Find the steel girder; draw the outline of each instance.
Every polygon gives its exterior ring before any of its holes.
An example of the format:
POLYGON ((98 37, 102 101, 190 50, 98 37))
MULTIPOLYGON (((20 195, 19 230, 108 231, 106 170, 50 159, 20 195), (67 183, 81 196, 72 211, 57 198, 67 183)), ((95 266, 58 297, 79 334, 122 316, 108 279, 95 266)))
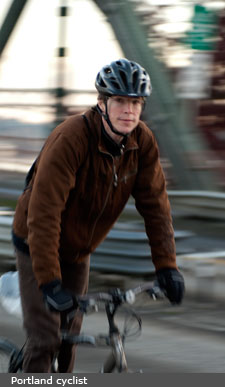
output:
MULTIPOLYGON (((144 29, 134 11, 132 2, 129 0, 115 0, 111 1, 99 0, 94 0, 95 3, 106 16, 113 29, 116 36, 126 57, 142 64, 151 75, 153 87, 153 93, 146 106, 144 118, 153 130, 156 136, 163 154, 168 157, 171 162, 176 185, 177 189, 205 189, 209 190, 215 188, 214 177, 205 169, 204 171, 193 168, 187 155, 200 153, 201 154, 206 150, 206 146, 203 140, 199 135, 197 131, 188 120, 187 113, 179 108, 168 74, 164 66, 155 57, 153 50, 149 47, 144 29)), ((22 11, 28 0, 13 0, 5 19, 0 30, 0 58, 10 37, 22 11)))
POLYGON ((148 46, 147 35, 136 14, 133 8, 132 0, 115 0, 111 1, 99 0, 94 0, 95 3, 106 16, 123 51, 125 56, 130 60, 134 60, 142 64, 151 76, 153 87, 153 92, 147 103, 144 117, 156 135, 161 151, 171 161, 176 187, 179 189, 192 189, 209 190, 215 189, 215 185, 214 178, 209 171, 194 168, 187 156, 191 154, 196 155, 201 154, 202 156, 207 149, 204 141, 200 136, 197 130, 193 127, 193 123, 189 122, 185 110, 180 109, 167 71, 164 65, 157 60, 152 49, 148 46))
POLYGON ((0 58, 6 45, 10 37, 23 9, 27 2, 27 0, 13 0, 11 5, 1 27, 0 32, 0 58))

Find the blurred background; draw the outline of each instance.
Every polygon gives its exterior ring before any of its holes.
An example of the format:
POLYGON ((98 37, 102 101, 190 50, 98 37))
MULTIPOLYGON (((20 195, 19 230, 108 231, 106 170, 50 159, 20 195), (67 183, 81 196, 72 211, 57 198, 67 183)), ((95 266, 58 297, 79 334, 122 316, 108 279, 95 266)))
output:
POLYGON ((183 190, 203 190, 224 191, 225 187, 225 123, 224 118, 225 68, 225 10, 224 1, 208 1, 170 0, 118 1, 58 0, 41 2, 37 0, 2 0, 0 6, 0 134, 1 144, 0 169, 5 172, 9 171, 26 172, 39 150, 45 138, 55 126, 69 115, 86 110, 96 102, 96 92, 94 85, 96 74, 103 65, 121 57, 126 57, 142 64, 150 74, 153 86, 153 93, 148 102, 143 118, 155 133, 160 146, 161 156, 168 183, 168 189, 183 190))
MULTIPOLYGON (((149 72, 153 87, 153 92, 146 105, 143 118, 156 136, 159 145, 161 161, 165 172, 174 223, 178 263, 185 276, 188 299, 198 301, 208 317, 207 324, 202 320, 195 303, 186 304, 176 317, 182 327, 189 329, 187 315, 191 314, 193 323, 190 329, 206 329, 206 333, 224 332, 224 315, 215 315, 214 310, 206 307, 224 300, 225 224, 225 1, 189 0, 54 0, 1 0, 0 5, 0 272, 16 269, 10 234, 14 208, 18 197, 22 191, 26 173, 39 152, 46 138, 56 125, 70 115, 83 112, 96 103, 97 94, 94 85, 96 75, 102 66, 121 57, 126 57, 139 63, 149 72)), ((92 256, 92 278, 95 287, 113 284, 125 284, 135 278, 139 281, 155 274, 142 221, 136 211, 131 199, 114 228, 92 256)), ((201 372, 210 372, 209 359, 205 359, 205 365, 201 364, 201 372)), ((160 321, 171 322, 170 312, 165 312, 160 321)), ((217 360, 216 349, 214 358, 220 373, 224 364, 217 360)), ((182 363, 183 370, 195 372, 192 363, 189 368, 182 363)), ((199 342, 199 352, 207 353, 199 342)))

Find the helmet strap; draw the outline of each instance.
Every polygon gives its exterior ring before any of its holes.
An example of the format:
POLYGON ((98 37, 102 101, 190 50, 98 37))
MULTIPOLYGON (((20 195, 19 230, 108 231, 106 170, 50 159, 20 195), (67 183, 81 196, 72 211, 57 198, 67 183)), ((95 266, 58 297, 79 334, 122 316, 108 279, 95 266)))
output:
POLYGON ((113 133, 118 135, 120 136, 127 137, 128 135, 129 134, 125 134, 118 131, 114 128, 109 118, 108 111, 107 103, 108 99, 108 96, 104 102, 105 106, 105 113, 103 112, 99 106, 100 105, 97 105, 97 109, 98 111, 105 120, 107 123, 110 129, 113 133))

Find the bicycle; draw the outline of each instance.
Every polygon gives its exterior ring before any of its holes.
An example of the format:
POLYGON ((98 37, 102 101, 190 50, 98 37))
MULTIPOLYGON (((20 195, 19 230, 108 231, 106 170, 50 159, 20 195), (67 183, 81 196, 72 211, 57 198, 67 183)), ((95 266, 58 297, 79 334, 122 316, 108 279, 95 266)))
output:
MULTIPOLYGON (((61 340, 69 343, 81 345, 81 344, 104 348, 108 347, 111 349, 110 353, 99 371, 100 373, 125 372, 132 372, 128 367, 124 346, 126 337, 136 335, 141 332, 142 326, 142 321, 140 316, 133 310, 132 305, 135 302, 136 296, 144 292, 148 293, 153 300, 164 298, 165 294, 159 287, 156 282, 148 282, 139 285, 131 289, 124 291, 118 288, 113 289, 108 292, 101 292, 79 296, 75 296, 78 303, 78 308, 82 313, 86 314, 90 311, 98 311, 100 305, 104 306, 108 322, 109 330, 108 334, 100 334, 96 336, 81 334, 77 335, 71 334, 65 331, 61 331, 61 340), (126 305, 126 311, 128 314, 128 318, 125 318, 125 322, 123 331, 122 333, 115 322, 115 315, 121 305, 126 305), (137 326, 132 334, 129 326, 133 317, 136 320, 137 326)), ((19 348, 12 342, 2 337, 0 340, 0 373, 13 373, 22 372, 23 354, 23 347, 19 348)), ((55 356, 52 365, 52 373, 57 372, 57 353, 55 356)), ((71 314, 66 317, 71 318, 71 314)))

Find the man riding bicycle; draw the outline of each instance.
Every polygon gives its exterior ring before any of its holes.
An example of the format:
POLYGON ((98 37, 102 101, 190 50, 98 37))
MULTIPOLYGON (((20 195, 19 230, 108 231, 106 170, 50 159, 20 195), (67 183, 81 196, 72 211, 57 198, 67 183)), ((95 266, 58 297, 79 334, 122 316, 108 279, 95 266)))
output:
POLYGON ((104 239, 121 213, 131 195, 135 201, 136 208, 143 217, 159 284, 164 288, 170 301, 179 304, 182 300, 184 292, 184 283, 183 278, 177 267, 173 226, 165 179, 160 163, 158 147, 154 135, 140 118, 147 97, 151 94, 151 83, 148 73, 138 64, 124 58, 105 65, 97 75, 95 84, 98 92, 98 104, 81 115, 70 117, 53 130, 28 174, 24 191, 20 197, 16 208, 13 226, 13 240, 16 252, 19 275, 24 324, 27 336, 23 368, 24 372, 50 372, 51 362, 54 354, 58 350, 59 372, 72 372, 74 366, 75 348, 69 345, 62 346, 59 333, 61 325, 72 332, 79 333, 83 317, 77 315, 69 322, 62 322, 59 312, 68 311, 74 306, 74 300, 71 293, 80 294, 87 292, 90 260, 90 255, 104 239))

